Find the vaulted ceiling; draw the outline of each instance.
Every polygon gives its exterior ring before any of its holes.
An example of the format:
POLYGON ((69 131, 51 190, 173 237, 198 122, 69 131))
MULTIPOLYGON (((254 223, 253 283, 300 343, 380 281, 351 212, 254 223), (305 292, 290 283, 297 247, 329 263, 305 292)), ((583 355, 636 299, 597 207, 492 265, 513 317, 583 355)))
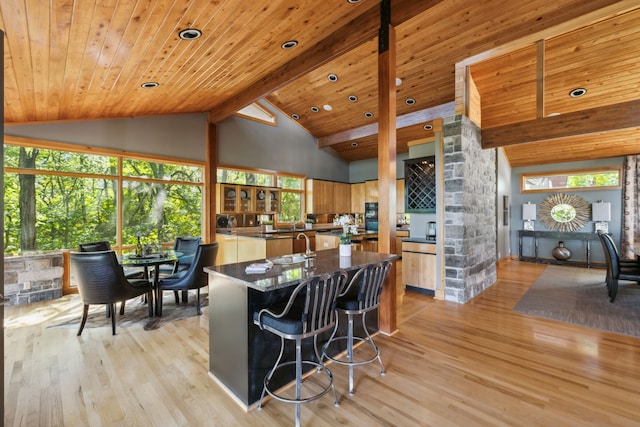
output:
MULTIPOLYGON (((378 59, 379 0, 262 0, 244 1, 230 0, 181 2, 161 0, 80 1, 0 0, 0 26, 5 32, 5 124, 16 124, 207 112, 212 121, 222 120, 253 101, 264 99, 296 121, 318 139, 320 147, 330 147, 348 161, 377 157, 378 59), (202 38, 182 41, 177 34, 183 29, 201 29, 202 38), (283 43, 295 40, 298 46, 283 50, 283 43), (154 89, 141 87, 148 82, 159 83, 154 89)), ((481 126, 488 147, 503 145, 512 166, 607 157, 640 152, 638 119, 619 121, 614 118, 626 114, 636 117, 640 92, 640 5, 636 1, 532 0, 521 2, 458 0, 391 0, 391 22, 396 32, 398 143, 398 153, 407 152, 407 142, 434 136, 424 125, 463 109, 481 126), (568 95, 574 88, 586 88, 586 95, 576 98, 568 95), (543 131, 533 135, 520 131, 524 128, 543 131), (594 129, 593 122, 604 124, 594 129)))

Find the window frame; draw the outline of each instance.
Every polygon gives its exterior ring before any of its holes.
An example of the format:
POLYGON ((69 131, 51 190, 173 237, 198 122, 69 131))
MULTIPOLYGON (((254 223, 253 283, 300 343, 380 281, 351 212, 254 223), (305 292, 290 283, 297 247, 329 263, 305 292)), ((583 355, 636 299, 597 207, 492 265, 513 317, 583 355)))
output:
POLYGON ((144 154, 106 148, 90 146, 13 136, 4 134, 4 145, 63 151, 83 154, 108 156, 117 158, 117 172, 112 175, 108 175, 78 172, 65 172, 43 169, 32 169, 5 167, 4 173, 40 175, 53 175, 95 179, 110 179, 117 182, 116 215, 116 243, 115 250, 121 250, 134 247, 134 245, 123 245, 123 203, 122 199, 123 191, 123 181, 140 181, 155 184, 169 184, 195 186, 200 187, 202 196, 201 205, 201 236, 205 235, 209 208, 206 203, 206 163, 202 161, 185 160, 168 156, 144 154), (175 180, 135 177, 123 175, 123 158, 159 163, 202 168, 201 182, 191 182, 175 180))
POLYGON ((520 178, 520 191, 522 194, 529 193, 543 193, 564 192, 571 191, 571 192, 584 191, 618 190, 622 188, 623 170, 622 166, 604 166, 598 167, 566 170, 557 170, 541 172, 521 173, 520 178), (587 175, 611 172, 617 170, 619 184, 615 186, 601 186, 579 187, 562 187, 539 189, 525 189, 526 180, 531 178, 548 177, 579 175, 587 175))

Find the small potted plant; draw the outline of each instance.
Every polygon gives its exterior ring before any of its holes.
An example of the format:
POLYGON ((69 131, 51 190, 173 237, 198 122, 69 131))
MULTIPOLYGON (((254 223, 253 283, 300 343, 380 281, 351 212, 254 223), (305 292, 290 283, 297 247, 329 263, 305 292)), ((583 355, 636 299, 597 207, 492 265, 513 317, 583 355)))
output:
POLYGON ((262 225, 266 226, 265 227, 265 231, 272 231, 273 229, 273 221, 271 220, 264 220, 266 221, 262 221, 262 225))
POLYGON ((307 230, 311 230, 314 222, 316 222, 313 219, 309 218, 308 217, 305 221, 305 229, 307 230))
POLYGON ((352 234, 348 233, 344 234, 341 234, 339 237, 340 244, 339 245, 339 250, 340 256, 351 256, 352 246, 351 247, 352 234))

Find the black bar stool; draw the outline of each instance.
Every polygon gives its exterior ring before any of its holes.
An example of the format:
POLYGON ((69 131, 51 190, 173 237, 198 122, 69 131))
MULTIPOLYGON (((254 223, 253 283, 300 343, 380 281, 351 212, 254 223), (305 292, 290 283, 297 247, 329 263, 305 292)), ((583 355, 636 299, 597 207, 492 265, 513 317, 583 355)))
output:
POLYGON ((347 281, 347 274, 342 271, 332 276, 327 274, 310 278, 305 280, 297 286, 287 302, 254 313, 254 323, 262 329, 273 333, 281 337, 281 346, 280 353, 273 367, 265 377, 263 389, 258 409, 262 409, 262 404, 266 393, 276 399, 284 402, 296 404, 296 426, 300 426, 300 404, 309 402, 319 398, 325 394, 331 389, 334 395, 335 405, 339 406, 331 372, 322 363, 322 358, 318 350, 317 343, 318 335, 333 328, 336 323, 337 315, 335 309, 336 299, 343 289, 347 281), (269 384, 276 371, 290 365, 295 365, 295 398, 289 398, 278 394, 269 388, 269 384), (324 372, 327 377, 328 383, 320 392, 304 397, 302 392, 303 378, 303 365, 313 366, 316 373, 324 372), (316 360, 302 360, 302 339, 313 337, 313 343, 316 360), (285 339, 295 340, 295 361, 289 361, 281 362, 285 346, 285 339))
POLYGON ((354 367, 370 363, 377 359, 381 368, 381 376, 385 373, 379 350, 370 335, 365 322, 366 314, 378 307, 384 281, 391 267, 391 261, 384 261, 366 266, 357 271, 346 288, 338 297, 336 307, 337 311, 347 315, 348 323, 347 336, 335 336, 338 330, 338 320, 331 336, 323 348, 323 359, 326 358, 336 363, 349 366, 349 394, 354 395, 354 367), (373 351, 373 356, 364 360, 354 360, 354 341, 368 343, 373 351), (361 316, 364 333, 364 337, 354 336, 354 316, 361 316), (331 356, 328 352, 331 346, 341 340, 346 340, 346 353, 338 354, 335 348, 331 356))

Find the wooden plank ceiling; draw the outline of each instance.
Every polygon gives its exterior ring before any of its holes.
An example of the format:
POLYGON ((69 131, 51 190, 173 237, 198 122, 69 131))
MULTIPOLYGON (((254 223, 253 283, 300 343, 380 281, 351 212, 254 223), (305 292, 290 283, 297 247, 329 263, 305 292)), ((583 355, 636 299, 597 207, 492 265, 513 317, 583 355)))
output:
MULTIPOLYGON (((0 0, 0 27, 5 33, 5 124, 14 124, 208 112, 212 120, 221 120, 249 103, 263 98, 287 115, 297 115, 297 122, 319 140, 319 147, 328 147, 348 161, 377 157, 377 29, 379 25, 379 0, 344 1, 290 0, 233 0, 176 2, 143 0, 85 1, 0 0), (204 33, 198 40, 180 40, 178 31, 196 27, 204 33), (289 39, 299 42, 293 50, 280 48, 289 39), (140 86, 147 81, 160 84, 151 90, 140 86), (336 74, 336 82, 327 77, 336 74)), ((392 0, 392 23, 396 26, 397 50, 397 116, 406 119, 398 133, 398 153, 407 152, 407 142, 434 136, 423 127, 433 119, 429 112, 451 111, 455 100, 456 64, 465 63, 479 94, 481 125, 487 130, 535 120, 546 127, 549 114, 566 114, 640 99, 640 5, 633 1, 531 0, 525 2, 437 0, 392 0), (588 93, 580 98, 568 97, 570 89, 585 87, 588 93)), ((520 141, 504 148, 512 166, 615 156, 640 152, 637 127, 582 135, 576 128, 575 135, 549 141, 520 141)))

